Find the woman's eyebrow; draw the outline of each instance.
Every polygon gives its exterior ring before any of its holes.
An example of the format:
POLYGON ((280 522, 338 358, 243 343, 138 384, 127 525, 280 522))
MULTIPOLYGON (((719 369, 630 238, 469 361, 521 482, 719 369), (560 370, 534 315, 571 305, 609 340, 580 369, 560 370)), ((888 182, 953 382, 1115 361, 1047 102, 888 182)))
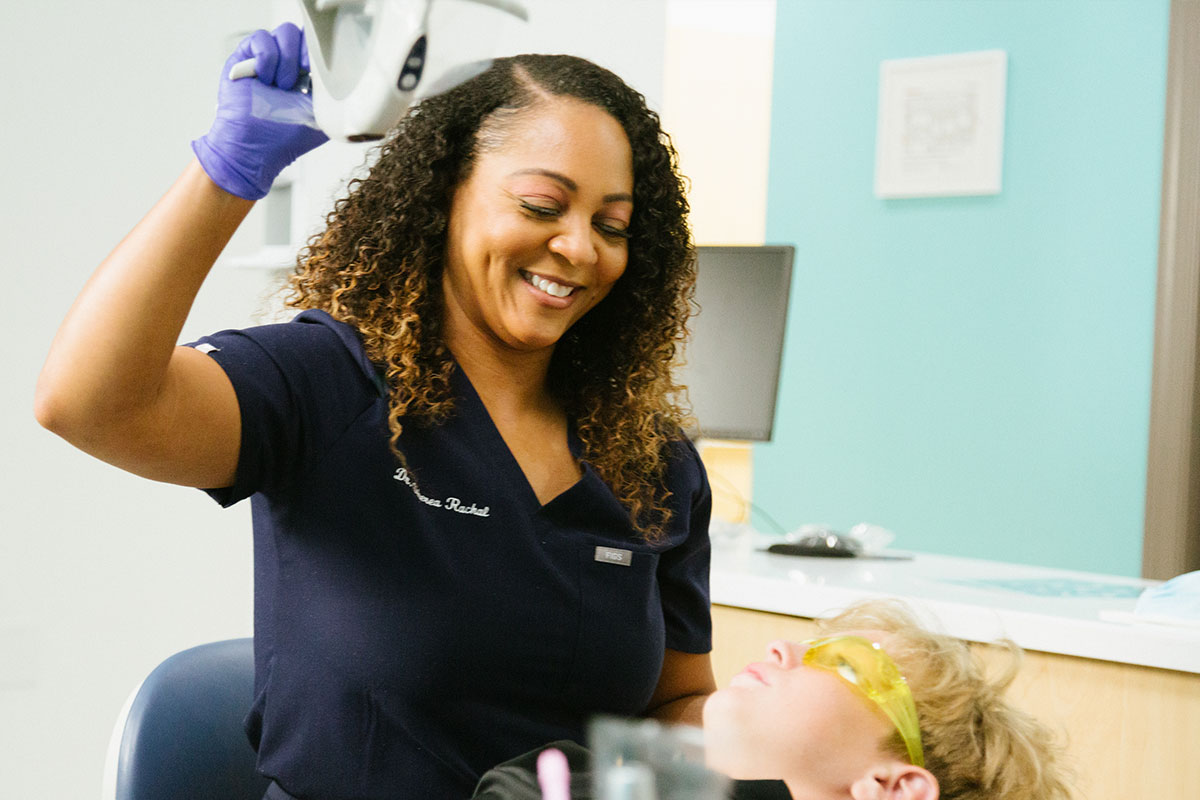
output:
MULTIPOLYGON (((572 193, 578 193, 578 185, 574 180, 560 173, 551 170, 539 168, 526 168, 511 173, 510 177, 533 174, 549 178, 561 184, 572 193)), ((604 203, 622 201, 633 202, 632 194, 622 192, 605 195, 602 199, 604 203)))

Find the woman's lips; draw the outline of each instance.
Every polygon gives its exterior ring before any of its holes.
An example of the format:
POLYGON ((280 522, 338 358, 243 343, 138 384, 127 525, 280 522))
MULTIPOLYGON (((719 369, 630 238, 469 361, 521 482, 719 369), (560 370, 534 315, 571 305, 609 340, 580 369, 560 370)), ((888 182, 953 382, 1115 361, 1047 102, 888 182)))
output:
POLYGON ((571 295, 579 286, 562 280, 530 272, 522 269, 520 273, 523 280, 530 285, 551 296, 562 299, 571 295))
POLYGON ((535 300, 544 307, 563 309, 570 307, 580 295, 578 290, 584 288, 578 285, 557 281, 542 275, 524 270, 519 270, 519 274, 523 282, 535 300))

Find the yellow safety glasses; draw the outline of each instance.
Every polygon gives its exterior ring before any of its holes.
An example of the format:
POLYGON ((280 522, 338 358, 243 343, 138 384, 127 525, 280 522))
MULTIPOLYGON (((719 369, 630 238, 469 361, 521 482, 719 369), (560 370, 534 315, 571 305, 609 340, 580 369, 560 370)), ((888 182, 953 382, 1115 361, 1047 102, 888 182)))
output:
POLYGON ((914 700, 905 679, 894 662, 877 644, 859 636, 841 635, 804 641, 808 647, 803 656, 804 664, 833 672, 879 706, 899 731, 906 746, 910 762, 917 766, 924 767, 920 729, 914 700))

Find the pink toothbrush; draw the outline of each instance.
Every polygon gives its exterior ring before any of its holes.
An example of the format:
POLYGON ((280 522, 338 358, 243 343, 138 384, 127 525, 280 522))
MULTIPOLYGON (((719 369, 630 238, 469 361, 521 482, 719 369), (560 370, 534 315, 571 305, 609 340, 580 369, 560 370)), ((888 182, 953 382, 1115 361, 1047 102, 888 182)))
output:
POLYGON ((569 769, 567 759, 561 751, 550 748, 540 753, 537 760, 537 772, 539 785, 542 793, 542 800, 570 800, 569 777, 569 769))

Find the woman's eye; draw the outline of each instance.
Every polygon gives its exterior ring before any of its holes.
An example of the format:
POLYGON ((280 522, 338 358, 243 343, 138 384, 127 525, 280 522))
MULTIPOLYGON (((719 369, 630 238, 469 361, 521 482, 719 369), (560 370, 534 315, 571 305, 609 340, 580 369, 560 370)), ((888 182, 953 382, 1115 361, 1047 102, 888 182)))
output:
POLYGON ((559 209, 554 206, 548 206, 525 202, 521 202, 521 207, 528 213, 536 217, 543 218, 553 218, 559 214, 559 209))
MULTIPOLYGON (((519 203, 522 210, 529 215, 537 219, 548 220, 555 219, 561 216, 564 211, 557 205, 546 205, 525 200, 521 200, 519 203)), ((622 227, 602 221, 595 221, 593 224, 596 230, 604 236, 609 238, 626 240, 632 237, 627 227, 622 227)))
POLYGON ((620 228, 603 223, 596 223, 596 227, 604 236, 624 239, 628 239, 632 236, 627 228, 620 228))

